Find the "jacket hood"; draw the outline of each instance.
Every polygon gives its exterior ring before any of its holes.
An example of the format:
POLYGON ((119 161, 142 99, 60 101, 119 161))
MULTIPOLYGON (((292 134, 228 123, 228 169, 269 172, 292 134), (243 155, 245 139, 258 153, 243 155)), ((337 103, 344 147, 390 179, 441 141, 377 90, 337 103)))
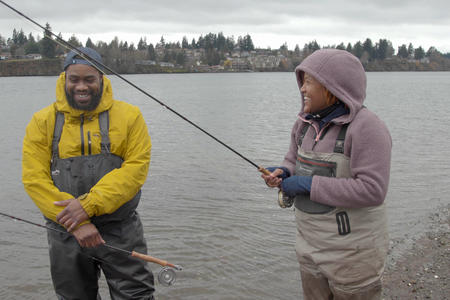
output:
POLYGON ((77 117, 83 114, 85 115, 96 114, 106 110, 110 109, 113 102, 113 95, 111 83, 109 79, 103 74, 103 89, 102 96, 98 105, 93 111, 78 110, 70 106, 67 99, 65 91, 65 72, 62 72, 57 80, 56 89, 56 99, 55 106, 56 110, 61 112, 68 113, 70 116, 77 117))
MULTIPOLYGON (((349 114, 339 117, 333 121, 341 123, 347 123, 352 121, 357 112, 361 109, 366 95, 366 75, 363 67, 359 59, 350 53, 344 50, 332 49, 322 49, 316 51, 306 58, 302 62, 295 70, 297 82, 300 90, 302 86, 305 72, 312 76, 334 95, 342 101, 350 110, 349 114)), ((302 106, 299 116, 305 117, 304 108, 304 99, 302 93, 302 106)))

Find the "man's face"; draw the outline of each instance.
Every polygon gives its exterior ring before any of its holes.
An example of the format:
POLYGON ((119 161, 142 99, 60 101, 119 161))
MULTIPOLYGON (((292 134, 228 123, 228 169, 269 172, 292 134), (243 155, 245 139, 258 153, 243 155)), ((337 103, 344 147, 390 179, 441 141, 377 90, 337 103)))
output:
POLYGON ((67 67, 66 72, 66 85, 65 90, 69 105, 76 109, 83 110, 94 110, 99 104, 102 95, 103 83, 103 79, 102 75, 98 70, 91 66, 82 64, 74 64, 67 67))

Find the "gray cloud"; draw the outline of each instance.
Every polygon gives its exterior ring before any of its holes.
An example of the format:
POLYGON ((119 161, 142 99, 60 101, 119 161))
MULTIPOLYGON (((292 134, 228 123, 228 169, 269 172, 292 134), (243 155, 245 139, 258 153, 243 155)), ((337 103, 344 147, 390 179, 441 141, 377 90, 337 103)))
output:
MULTIPOLYGON (((447 1, 439 0, 422 1, 418 0, 378 1, 359 1, 355 0, 339 1, 326 0, 320 1, 287 0, 283 1, 263 0, 241 0, 217 1, 203 0, 181 1, 177 0, 141 1, 136 0, 120 1, 91 1, 82 0, 69 2, 52 0, 42 1, 9 0, 16 8, 42 24, 49 22, 55 33, 63 32, 63 37, 67 38, 74 34, 81 39, 90 36, 108 42, 115 36, 136 43, 139 37, 147 37, 148 42, 157 42, 162 35, 179 39, 184 35, 197 38, 201 34, 222 32, 227 36, 237 36, 249 33, 258 47, 278 47, 285 42, 292 48, 315 39, 322 44, 335 44, 339 42, 354 42, 370 37, 374 42, 381 38, 386 38, 392 41, 394 46, 408 42, 425 47, 434 46, 444 52, 450 51, 450 19, 448 15, 450 5, 447 1)), ((9 37, 13 28, 22 28, 26 32, 41 32, 24 19, 0 5, 0 34, 9 37)))

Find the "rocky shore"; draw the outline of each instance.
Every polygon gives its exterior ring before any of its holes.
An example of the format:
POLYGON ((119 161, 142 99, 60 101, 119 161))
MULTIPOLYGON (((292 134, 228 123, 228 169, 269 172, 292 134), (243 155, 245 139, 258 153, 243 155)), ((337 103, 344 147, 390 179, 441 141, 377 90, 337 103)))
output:
POLYGON ((416 240, 412 242, 412 244, 402 257, 396 261, 387 264, 383 282, 384 286, 383 299, 434 299, 439 300, 446 299, 450 299, 450 203, 437 212, 428 217, 431 225, 431 230, 416 240))

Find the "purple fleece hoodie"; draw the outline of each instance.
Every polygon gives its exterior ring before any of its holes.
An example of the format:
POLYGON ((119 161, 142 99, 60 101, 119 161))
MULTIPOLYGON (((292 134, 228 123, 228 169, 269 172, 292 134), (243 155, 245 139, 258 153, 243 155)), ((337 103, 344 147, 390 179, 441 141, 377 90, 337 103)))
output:
POLYGON ((382 121, 373 113, 363 106, 366 93, 366 77, 363 67, 358 59, 347 51, 332 49, 321 49, 308 56, 295 70, 299 88, 301 88, 305 72, 311 75, 350 108, 350 112, 331 121, 328 130, 322 139, 319 139, 324 131, 319 129, 317 122, 305 119, 303 94, 302 98, 302 107, 291 133, 291 144, 282 166, 286 167, 294 175, 297 156, 297 147, 301 129, 307 122, 313 124, 302 141, 302 149, 309 151, 332 153, 340 127, 331 125, 349 123, 344 146, 344 154, 350 158, 351 178, 338 178, 319 176, 313 176, 310 196, 312 201, 338 207, 355 208, 379 205, 383 203, 388 189, 392 142, 388 129, 382 121))

